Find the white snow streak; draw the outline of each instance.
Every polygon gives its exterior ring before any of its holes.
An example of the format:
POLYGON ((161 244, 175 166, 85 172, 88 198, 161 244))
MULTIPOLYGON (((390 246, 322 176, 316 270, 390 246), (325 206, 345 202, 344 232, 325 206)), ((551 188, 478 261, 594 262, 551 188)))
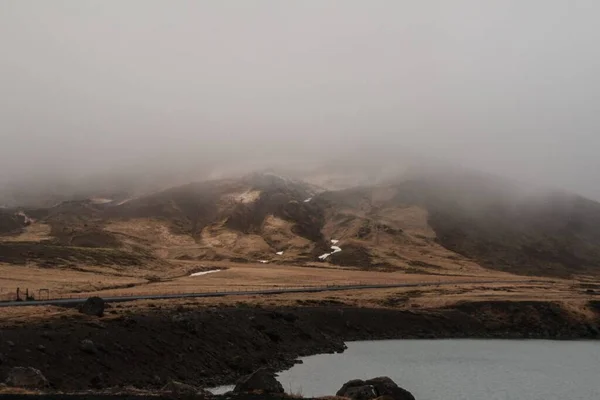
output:
POLYGON ((91 203, 96 204, 104 204, 113 202, 113 200, 114 199, 94 197, 96 198, 91 198, 89 199, 91 203))
POLYGON ((333 251, 329 253, 325 253, 319 256, 318 258, 321 260, 325 260, 331 255, 342 251, 343 250, 339 247, 335 245, 340 241, 332 238, 331 243, 334 244, 334 245, 330 247, 333 251))
POLYGON ((203 271, 190 274, 189 276, 192 277, 204 275, 212 273, 215 273, 221 271, 220 269, 216 269, 216 270, 203 271))

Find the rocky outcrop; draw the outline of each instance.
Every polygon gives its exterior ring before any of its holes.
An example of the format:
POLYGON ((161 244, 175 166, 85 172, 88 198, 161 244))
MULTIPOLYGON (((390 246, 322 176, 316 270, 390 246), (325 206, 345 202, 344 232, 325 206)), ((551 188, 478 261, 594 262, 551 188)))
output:
POLYGON ((398 386, 393 380, 388 377, 378 377, 371 379, 367 380, 366 383, 374 388, 376 393, 379 397, 384 396, 388 396, 396 400, 415 400, 414 396, 406 390, 398 386))
POLYGON ((278 382, 275 376, 275 373, 272 369, 262 368, 253 373, 241 378, 237 383, 233 392, 239 393, 260 392, 260 393, 271 394, 284 393, 284 389, 280 382, 278 382))
POLYGON ((94 316, 101 317, 104 315, 105 303, 103 299, 99 297, 90 297, 83 303, 79 309, 80 312, 84 314, 94 316))
POLYGON ((345 397, 355 400, 370 400, 378 398, 382 400, 415 400, 414 396, 406 390, 398 386, 393 380, 388 377, 378 377, 364 381, 358 379, 347 382, 342 387, 336 394, 336 396, 345 397))
POLYGON ((346 382, 342 387, 336 394, 336 396, 345 397, 349 398, 353 400, 368 400, 376 398, 377 396, 372 386, 366 384, 363 380, 356 379, 346 382))
POLYGON ((37 369, 30 367, 13 367, 9 372, 8 376, 5 383, 9 386, 25 388, 34 388, 39 389, 44 388, 48 386, 48 381, 41 372, 37 369))

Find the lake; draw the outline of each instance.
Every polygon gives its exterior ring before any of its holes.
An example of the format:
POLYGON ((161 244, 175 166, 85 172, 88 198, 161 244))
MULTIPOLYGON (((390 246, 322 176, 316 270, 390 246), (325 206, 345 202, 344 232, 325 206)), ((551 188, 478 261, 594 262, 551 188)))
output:
POLYGON ((413 393, 417 400, 585 400, 600 399, 600 342, 586 341, 502 340, 390 340, 377 341, 347 342, 348 349, 344 353, 311 356, 302 359, 303 363, 279 374, 279 380, 287 392, 296 393, 306 397, 332 395, 349 379, 366 379, 378 376, 389 376, 398 384, 413 393))

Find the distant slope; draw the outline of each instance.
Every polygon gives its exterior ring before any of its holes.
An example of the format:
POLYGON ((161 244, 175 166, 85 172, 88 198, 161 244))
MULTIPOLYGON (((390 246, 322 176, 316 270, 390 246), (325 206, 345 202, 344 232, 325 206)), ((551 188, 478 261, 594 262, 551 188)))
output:
POLYGON ((436 232, 438 242, 448 249, 475 259, 487 267, 520 274, 552 275, 561 276, 600 272, 600 203, 569 194, 528 192, 497 181, 478 181, 461 177, 448 177, 442 181, 438 180, 411 181, 401 185, 395 201, 421 204, 430 211, 430 224, 436 232))
POLYGON ((297 179, 290 179, 270 173, 252 174, 239 178, 192 183, 126 200, 92 199, 66 202, 44 209, 0 210, 1 241, 14 243, 3 245, 7 256, 3 262, 33 262, 43 265, 45 255, 78 262, 86 259, 100 264, 131 265, 153 263, 158 268, 169 268, 169 260, 226 260, 314 265, 330 264, 349 267, 403 270, 409 273, 447 274, 478 274, 485 268, 525 275, 564 276, 600 273, 600 204, 577 196, 531 190, 495 177, 461 171, 437 172, 360 187, 331 191, 326 191, 297 179), (28 249, 30 257, 21 257, 19 249, 28 249))
POLYGON ((428 212, 428 223, 435 233, 435 241, 447 249, 471 259, 486 267, 518 274, 556 276, 568 276, 574 274, 600 274, 600 203, 573 195, 529 190, 498 178, 476 174, 450 173, 424 176, 377 187, 358 188, 327 194, 332 200, 356 209, 368 207, 374 210, 401 209, 408 206, 420 206, 428 212), (388 192, 388 197, 382 200, 374 200, 376 193, 388 192))

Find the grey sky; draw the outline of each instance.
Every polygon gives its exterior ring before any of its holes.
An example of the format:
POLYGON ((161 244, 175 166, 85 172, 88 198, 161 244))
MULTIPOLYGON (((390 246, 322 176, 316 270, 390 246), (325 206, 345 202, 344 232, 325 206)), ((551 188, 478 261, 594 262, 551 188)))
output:
POLYGON ((597 25, 600 5, 597 0, 468 0, 411 1, 391 0, 213 0, 84 0, 61 1, 1 0, 0 9, 0 181, 23 176, 72 176, 133 165, 160 168, 187 160, 213 160, 222 155, 232 158, 307 157, 314 154, 335 154, 340 149, 351 149, 370 143, 445 159, 470 167, 573 190, 599 199, 600 143, 600 29, 597 25))

